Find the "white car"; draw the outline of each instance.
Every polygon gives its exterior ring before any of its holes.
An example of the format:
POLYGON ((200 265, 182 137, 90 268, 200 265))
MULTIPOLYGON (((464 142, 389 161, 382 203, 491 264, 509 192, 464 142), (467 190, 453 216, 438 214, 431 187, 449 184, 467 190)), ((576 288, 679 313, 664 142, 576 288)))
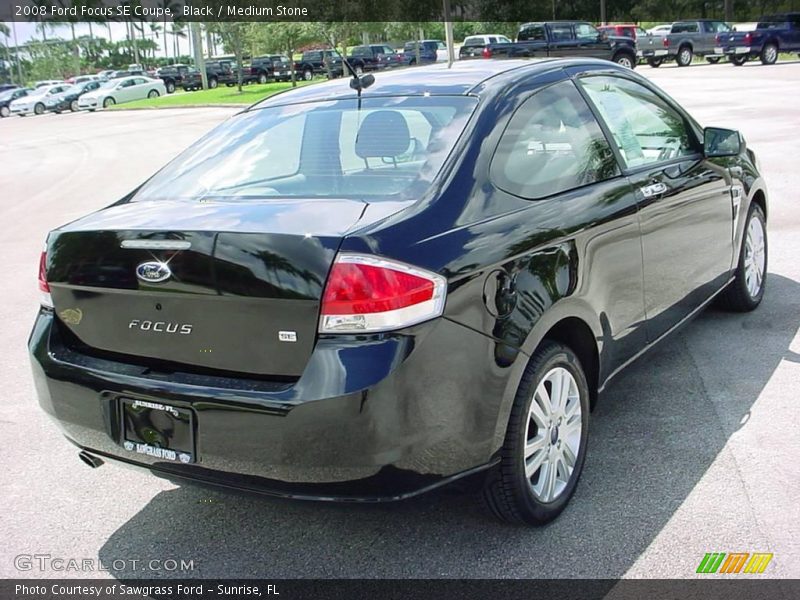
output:
POLYGON ((43 81, 38 81, 34 83, 34 89, 54 85, 66 83, 62 80, 41 80, 43 81))
POLYGON ((656 26, 647 30, 647 34, 655 36, 665 36, 671 33, 672 24, 665 24, 656 26))
POLYGON ((82 95, 78 98, 78 109, 93 111, 99 108, 107 108, 113 105, 148 98, 154 98, 166 94, 166 89, 162 80, 149 78, 144 76, 131 76, 109 80, 96 90, 82 95))
POLYGON ((29 114, 41 115, 46 111, 47 104, 51 97, 62 92, 71 87, 70 84, 62 83, 40 87, 33 90, 29 94, 11 102, 9 106, 11 115, 25 116, 29 114))

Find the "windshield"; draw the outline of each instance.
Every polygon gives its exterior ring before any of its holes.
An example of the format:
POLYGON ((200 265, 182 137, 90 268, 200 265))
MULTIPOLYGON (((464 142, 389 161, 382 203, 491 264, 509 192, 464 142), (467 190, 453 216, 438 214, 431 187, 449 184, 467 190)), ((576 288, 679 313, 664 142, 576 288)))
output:
POLYGON ((459 96, 365 98, 359 111, 355 99, 300 104, 251 110, 227 121, 179 156, 139 189, 132 201, 164 199, 260 199, 273 197, 402 199, 418 197, 431 183, 458 139, 477 103, 475 98, 459 96))

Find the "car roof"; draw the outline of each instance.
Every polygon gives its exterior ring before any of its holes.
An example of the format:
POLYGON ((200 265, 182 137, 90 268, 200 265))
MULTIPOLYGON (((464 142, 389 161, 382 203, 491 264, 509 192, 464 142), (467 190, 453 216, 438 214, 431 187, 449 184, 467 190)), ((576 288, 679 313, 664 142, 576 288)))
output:
MULTIPOLYGON (((507 80, 517 79, 520 75, 527 77, 571 66, 585 66, 600 65, 613 69, 617 66, 608 61, 597 59, 561 59, 543 58, 539 59, 468 60, 454 62, 450 67, 445 63, 438 63, 427 66, 380 72, 376 74, 374 83, 361 93, 363 98, 374 97, 424 95, 481 95, 490 79, 502 84, 507 80)), ((313 85, 293 89, 273 95, 250 108, 257 109, 281 105, 350 98, 356 96, 356 92, 350 88, 350 78, 344 77, 313 85)))

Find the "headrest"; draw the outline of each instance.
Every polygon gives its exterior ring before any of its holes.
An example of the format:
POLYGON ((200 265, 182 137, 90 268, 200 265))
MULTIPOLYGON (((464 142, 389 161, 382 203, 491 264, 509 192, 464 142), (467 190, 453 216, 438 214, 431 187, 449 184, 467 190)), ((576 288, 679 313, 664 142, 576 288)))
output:
POLYGON ((405 119, 399 112, 383 110, 370 113, 365 117, 360 127, 355 144, 355 152, 360 158, 385 157, 397 157, 407 152, 411 142, 409 129, 405 119))

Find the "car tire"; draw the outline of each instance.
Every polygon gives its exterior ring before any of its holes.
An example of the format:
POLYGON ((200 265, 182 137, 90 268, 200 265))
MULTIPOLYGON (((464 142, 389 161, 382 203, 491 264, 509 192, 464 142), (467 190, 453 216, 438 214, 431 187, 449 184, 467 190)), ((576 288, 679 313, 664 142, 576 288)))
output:
POLYGON ((5 106, 1 106, 3 107, 0 107, 0 118, 6 118, 10 115, 10 111, 9 107, 5 106))
POLYGON ((36 115, 40 115, 44 113, 45 109, 45 107, 43 103, 36 103, 34 107, 34 112, 36 115))
POLYGON ((720 295, 718 305, 724 309, 737 312, 748 312, 757 308, 763 298, 766 284, 768 261, 768 250, 766 220, 762 208, 755 203, 751 203, 745 225, 742 243, 734 279, 720 295))
POLYGON ((735 66, 743 66, 750 58, 746 55, 741 56, 733 55, 729 57, 729 61, 735 66))
POLYGON ((354 71, 355 75, 359 76, 359 77, 364 74, 364 69, 363 65, 358 64, 354 66, 354 71))
POLYGON ((87 110, 89 110, 89 112, 95 112, 96 109, 95 108, 91 108, 87 110))
POLYGON ((212 77, 208 79, 208 83, 209 89, 216 89, 218 85, 218 83, 217 79, 212 77))
POLYGON ((115 105, 116 102, 115 102, 114 98, 110 97, 108 97, 104 99, 103 104, 103 108, 108 108, 111 106, 115 105))
POLYGON ((260 73, 258 76, 258 83, 262 85, 266 84, 268 81, 268 79, 265 73, 260 73))
POLYGON ((160 96, 159 92, 156 90, 151 90, 148 94, 148 96, 147 96, 149 99, 156 98, 160 96))
POLYGON ((689 66, 692 62, 693 56, 693 52, 690 46, 684 46, 680 48, 676 57, 676 61, 679 66, 684 67, 689 66))
POLYGON ((310 69, 306 68, 303 72, 303 79, 306 81, 311 81, 313 78, 313 71, 310 69))
POLYGON ((706 57, 707 62, 708 62, 711 64, 716 64, 720 62, 721 58, 716 56, 714 57, 706 57))
POLYGON ((613 62, 621 66, 632 70, 635 68, 636 62, 635 57, 630 54, 626 52, 621 52, 613 57, 613 62))
POLYGON ((578 358, 570 348, 554 341, 546 340, 540 346, 530 360, 523 375, 513 404, 504 442, 500 452, 500 462, 489 472, 483 491, 484 499, 491 512, 502 521, 518 524, 539 525, 549 522, 562 512, 574 492, 584 463, 588 433, 589 405, 589 389, 583 369, 578 358))
POLYGON ((79 108, 77 100, 73 100, 70 104, 70 111, 73 112, 78 112, 79 108))
POLYGON ((777 62, 779 52, 776 44, 772 43, 768 43, 763 47, 759 57, 763 65, 771 65, 777 62))
POLYGON ((651 58, 646 60, 649 66, 653 68, 657 68, 661 66, 663 63, 663 59, 659 58, 657 59, 651 58))
POLYGON ((175 92, 176 88, 175 83, 171 81, 170 81, 165 84, 167 94, 171 94, 175 92))

